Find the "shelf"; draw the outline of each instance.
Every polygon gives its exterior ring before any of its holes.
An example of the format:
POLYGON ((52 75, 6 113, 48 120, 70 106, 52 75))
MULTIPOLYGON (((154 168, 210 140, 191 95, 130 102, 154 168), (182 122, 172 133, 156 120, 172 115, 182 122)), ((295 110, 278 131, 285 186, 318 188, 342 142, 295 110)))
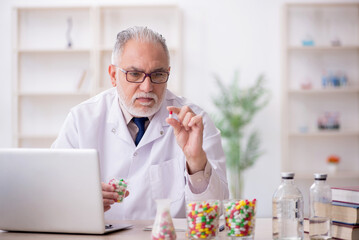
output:
POLYGON ((359 131, 349 131, 331 130, 323 130, 325 131, 320 131, 304 133, 296 132, 292 132, 288 135, 291 137, 305 137, 303 138, 310 137, 358 137, 359 135, 359 131))
POLYGON ((90 53, 91 50, 89 49, 81 49, 77 48, 71 49, 65 49, 53 48, 43 49, 35 48, 33 49, 20 49, 16 50, 16 49, 13 51, 20 53, 90 53))
POLYGON ((135 9, 142 8, 156 8, 154 9, 163 8, 177 8, 177 5, 173 4, 164 4, 158 3, 148 4, 134 3, 130 2, 128 3, 124 2, 119 5, 115 5, 111 4, 103 5, 100 6, 101 9, 116 9, 133 8, 137 8, 135 9))
POLYGON ((90 10, 90 8, 89 6, 79 5, 63 6, 65 5, 51 5, 47 6, 21 6, 16 8, 17 10, 22 11, 39 11, 37 10, 44 11, 50 11, 55 9, 58 11, 67 11, 86 10, 86 11, 90 10))
POLYGON ((304 3, 288 3, 286 4, 288 8, 297 7, 317 8, 329 7, 333 8, 333 7, 337 8, 338 7, 357 7, 357 4, 355 3, 346 2, 336 3, 322 2, 324 3, 308 3, 302 2, 304 3))
POLYGON ((355 87, 337 87, 339 88, 334 88, 316 89, 303 90, 301 89, 293 89, 288 91, 289 94, 314 94, 312 95, 319 94, 342 94, 355 93, 359 93, 359 88, 355 87))
MULTIPOLYGON (((327 169, 323 169, 322 173, 323 172, 327 172, 328 174, 328 180, 339 179, 359 179, 359 172, 357 171, 339 171, 335 173, 328 173, 327 169)), ((309 180, 313 180, 314 178, 314 171, 313 173, 309 173, 299 172, 300 173, 295 173, 295 179, 309 180)))
POLYGON ((33 92, 23 92, 18 94, 19 97, 88 97, 92 95, 89 93, 83 92, 72 92, 74 93, 68 92, 37 92, 39 93, 33 92))
POLYGON ((57 134, 41 135, 37 135, 33 134, 35 135, 20 135, 19 138, 21 140, 49 140, 56 139, 57 135, 57 134))
POLYGON ((350 183, 358 184, 359 178, 359 147, 359 72, 358 68, 359 60, 359 3, 354 3, 322 3, 318 4, 314 3, 292 4, 285 4, 283 17, 282 52, 282 104, 282 148, 281 171, 289 170, 296 173, 295 179, 302 180, 303 186, 314 180, 313 172, 330 172, 325 159, 332 154, 337 155, 343 160, 339 167, 339 171, 335 173, 329 173, 328 179, 331 183, 340 185, 350 183), (341 77, 344 73, 349 83, 339 87, 326 87, 322 86, 323 75, 341 77), (317 124, 318 119, 330 122, 337 121, 336 116, 338 112, 341 129, 318 129, 317 124), (302 46, 303 40, 314 42, 313 46, 302 46), (336 46, 332 45, 334 39, 341 45, 336 46), (335 114, 332 116, 322 117, 324 113, 335 114), (312 89, 302 89, 301 87, 310 85, 312 89))
POLYGON ((288 49, 290 51, 355 51, 359 50, 359 46, 288 46, 287 50, 288 49))
MULTIPOLYGON (((113 51, 113 47, 107 46, 109 47, 100 47, 100 51, 105 52, 111 52, 113 51)), ((178 51, 178 48, 173 46, 166 46, 168 47, 168 51, 170 52, 174 52, 178 51)))

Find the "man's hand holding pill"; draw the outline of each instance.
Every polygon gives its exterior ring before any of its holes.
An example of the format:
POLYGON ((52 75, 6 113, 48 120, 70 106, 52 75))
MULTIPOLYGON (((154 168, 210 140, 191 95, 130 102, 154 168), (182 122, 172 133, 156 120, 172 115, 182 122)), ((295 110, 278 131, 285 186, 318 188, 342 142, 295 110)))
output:
POLYGON ((168 111, 173 113, 177 115, 177 119, 171 117, 167 117, 166 122, 172 126, 174 130, 174 134, 176 138, 178 144, 181 148, 186 157, 187 163, 188 173, 193 174, 204 169, 206 165, 207 161, 206 153, 204 151, 202 147, 203 139, 203 129, 204 129, 202 117, 201 115, 196 115, 189 106, 184 106, 181 108, 170 106, 167 107, 168 111))
MULTIPOLYGON (((110 184, 102 182, 101 184, 102 186, 102 192, 103 198, 104 212, 108 211, 115 202, 117 202, 119 195, 115 190, 115 188, 110 184)), ((126 198, 129 194, 129 191, 126 191, 125 196, 126 198)))

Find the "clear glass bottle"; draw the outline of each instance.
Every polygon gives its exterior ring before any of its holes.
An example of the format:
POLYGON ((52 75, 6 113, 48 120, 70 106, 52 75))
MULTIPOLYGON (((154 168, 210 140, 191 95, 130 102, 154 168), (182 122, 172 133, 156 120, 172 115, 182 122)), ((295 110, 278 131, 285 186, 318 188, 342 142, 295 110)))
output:
POLYGON ((310 188, 310 208, 309 229, 309 233, 310 239, 331 239, 331 203, 332 199, 331 190, 330 186, 326 183, 327 174, 319 174, 314 174, 315 180, 313 184, 310 188))
POLYGON ((283 240, 284 239, 303 239, 303 222, 304 208, 303 195, 294 182, 294 173, 291 172, 287 173, 281 173, 282 181, 280 185, 273 195, 272 202, 272 234, 273 239, 283 240))
POLYGON ((170 199, 160 199, 156 200, 157 205, 157 209, 155 221, 153 225, 152 232, 152 240, 159 240, 163 239, 170 240, 176 240, 176 234, 172 219, 170 212, 170 199))

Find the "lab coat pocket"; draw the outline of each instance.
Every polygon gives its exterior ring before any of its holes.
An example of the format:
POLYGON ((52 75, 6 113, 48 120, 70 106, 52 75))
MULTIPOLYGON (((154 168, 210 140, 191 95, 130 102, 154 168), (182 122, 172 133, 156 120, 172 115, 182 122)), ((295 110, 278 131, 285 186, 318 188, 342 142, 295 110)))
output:
POLYGON ((184 194, 185 184, 184 171, 181 167, 179 163, 179 159, 175 158, 176 159, 171 159, 160 163, 155 165, 151 165, 150 170, 150 176, 152 197, 154 200, 159 199, 167 198, 171 199, 171 202, 174 202, 182 198, 184 194))

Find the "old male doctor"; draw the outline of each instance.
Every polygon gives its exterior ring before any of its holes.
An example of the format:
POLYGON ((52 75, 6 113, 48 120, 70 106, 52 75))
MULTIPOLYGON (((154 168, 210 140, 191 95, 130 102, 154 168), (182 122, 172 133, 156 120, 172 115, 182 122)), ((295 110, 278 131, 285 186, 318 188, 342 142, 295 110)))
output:
POLYGON ((202 109, 183 98, 175 95, 167 89, 167 83, 170 71, 170 63, 169 52, 164 38, 159 34, 145 27, 133 27, 118 33, 112 56, 112 63, 108 69, 113 87, 74 107, 68 115, 58 137, 51 147, 58 148, 93 148, 98 150, 100 160, 104 208, 106 218, 115 219, 151 219, 155 217, 156 211, 156 199, 169 198, 171 202, 171 213, 173 217, 185 217, 185 200, 227 199, 229 194, 225 166, 225 158, 222 147, 220 133, 208 116, 202 109), (128 183, 128 189, 129 193, 122 203, 115 203, 117 195, 112 186, 107 184, 108 180, 114 177, 125 179, 128 183), (168 118, 170 110, 174 112, 174 118, 168 118))

